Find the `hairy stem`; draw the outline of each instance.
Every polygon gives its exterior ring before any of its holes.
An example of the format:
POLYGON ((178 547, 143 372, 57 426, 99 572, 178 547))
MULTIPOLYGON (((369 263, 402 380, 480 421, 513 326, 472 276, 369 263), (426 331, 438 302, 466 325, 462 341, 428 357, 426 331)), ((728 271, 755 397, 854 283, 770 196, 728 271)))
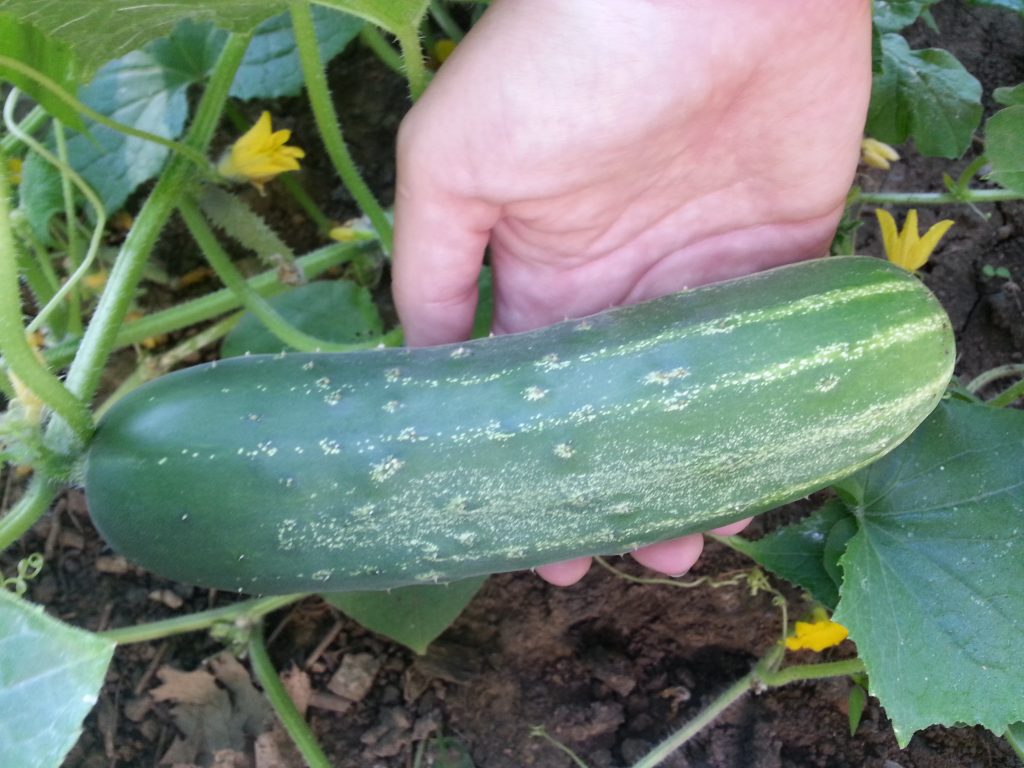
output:
MULTIPOLYGON (((111 270, 107 283, 67 375, 67 384, 70 390, 86 401, 91 400, 98 386, 103 369, 112 351, 151 251, 194 171, 191 159, 177 155, 171 158, 135 221, 111 270)), ((234 76, 248 46, 249 36, 232 34, 227 39, 204 92, 185 142, 194 152, 204 155, 218 123, 234 76)), ((58 442, 63 435, 55 434, 58 442)))
POLYGON ((430 12, 437 24, 447 36, 457 43, 463 39, 464 33, 447 9, 442 0, 430 0, 430 12))
POLYGON ((360 40, 388 67, 398 74, 404 77, 405 73, 402 57, 383 36, 375 26, 366 23, 360 32, 360 40))
POLYGON ((424 55, 418 30, 414 26, 409 28, 396 30, 395 34, 398 41, 404 63, 404 71, 409 84, 410 94, 413 101, 417 101, 425 90, 428 83, 428 76, 424 61, 424 55))
POLYGON ((84 442, 92 431, 92 418, 83 401, 79 398, 42 364, 27 340, 22 314, 16 245, 10 224, 9 189, 6 167, 0 164, 0 350, 11 373, 67 424, 74 442, 84 442))
POLYGON ((315 736, 296 707, 280 680, 267 652, 261 625, 257 625, 251 632, 248 649, 253 671, 281 723, 295 744, 309 768, 331 768, 330 762, 324 753, 315 736))
MULTIPOLYGON (((146 339, 186 328, 209 320, 242 307, 242 303, 235 293, 225 288, 185 302, 130 322, 122 326, 115 339, 115 350, 142 342, 146 339)), ((366 251, 374 241, 349 243, 333 243, 299 258, 297 264, 302 273, 311 279, 334 267, 352 260, 356 256, 366 251)), ((264 298, 278 294, 289 288, 280 281, 276 268, 251 277, 247 281, 254 291, 264 298)), ((63 345, 48 351, 47 359, 54 365, 59 365, 73 354, 73 349, 69 350, 70 345, 63 345)))
POLYGON ((0 552, 4 551, 22 536, 45 514, 58 491, 58 486, 40 473, 36 473, 32 478, 26 490, 12 509, 0 519, 0 552))
POLYGON ((393 237, 391 221, 360 174, 347 148, 330 93, 323 64, 320 58, 312 14, 308 0, 291 0, 290 11, 296 43, 311 108, 327 153, 346 188, 377 231, 385 253, 391 254, 393 237))

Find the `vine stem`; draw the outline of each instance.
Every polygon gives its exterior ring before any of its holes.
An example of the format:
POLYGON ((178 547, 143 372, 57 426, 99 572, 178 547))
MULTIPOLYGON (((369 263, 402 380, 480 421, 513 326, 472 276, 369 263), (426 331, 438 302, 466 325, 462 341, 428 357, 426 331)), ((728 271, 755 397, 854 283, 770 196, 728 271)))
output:
POLYGON ((0 349, 11 373, 69 426, 74 442, 84 442, 92 432, 92 417, 84 402, 79 398, 42 364, 27 339, 22 317, 20 288, 17 264, 16 245, 10 223, 10 189, 5 164, 0 164, 0 349))
POLYGON ((912 192, 908 193, 896 192, 857 192, 849 202, 862 204, 885 205, 932 205, 955 204, 976 204, 1019 200, 1024 198, 1023 194, 1004 189, 965 189, 955 192, 912 192))
MULTIPOLYGON (((224 288, 130 322, 121 327, 115 339, 115 350, 135 344, 151 337, 173 332, 211 319, 242 307, 241 301, 230 289, 224 288)), ((302 273, 309 279, 314 278, 331 268, 350 261, 369 247, 373 240, 345 243, 332 243, 296 259, 302 273)), ((265 298, 285 291, 288 287, 280 282, 277 269, 272 269, 251 277, 247 281, 254 291, 265 298)), ((67 345, 59 345, 47 351, 46 359, 54 365, 60 365, 73 355, 73 350, 67 351, 67 345)))
POLYGON ((249 622, 257 622, 265 615, 297 602, 308 595, 302 594, 258 598, 239 602, 231 605, 164 620, 100 632, 98 636, 121 645, 134 644, 207 629, 219 623, 241 620, 249 622))
POLYGON ((247 310, 257 317, 273 335, 289 346, 300 351, 346 352, 370 348, 380 343, 395 342, 398 330, 370 342, 354 343, 337 343, 314 337, 292 326, 257 293, 251 287, 233 264, 193 200, 186 198, 179 202, 179 210, 191 235, 200 248, 210 265, 228 289, 233 291, 247 310))
POLYGON ((398 29, 394 33, 399 45, 404 63, 405 74, 409 84, 410 96, 415 103, 425 90, 428 83, 428 76, 424 61, 424 55, 420 40, 419 32, 417 28, 411 26, 406 28, 398 29))
POLYGON ((283 686, 267 652, 261 623, 251 630, 248 647, 250 661, 254 673, 280 721, 310 768, 331 768, 331 764, 319 744, 315 736, 283 686))
POLYGON ((375 26, 366 23, 360 31, 360 40, 389 68, 401 76, 405 77, 405 70, 401 55, 388 43, 375 26))
POLYGON ((392 225, 387 215, 360 174, 348 150, 331 96, 323 64, 320 58, 311 9, 308 0, 291 0, 289 7, 296 44, 310 105, 323 143, 329 157, 343 183, 376 230, 385 253, 391 254, 393 235, 392 225))
POLYGON ((997 368, 992 368, 974 377, 966 387, 967 391, 976 395, 979 391, 993 382, 1013 376, 1024 376, 1024 363, 1010 363, 1006 365, 1001 365, 997 368))
POLYGON ((440 0, 430 0, 430 13, 444 33, 456 43, 460 43, 465 34, 440 0))
POLYGON ((58 490, 57 484, 51 483, 42 473, 36 473, 30 481, 24 493, 9 513, 0 518, 0 552, 4 551, 29 530, 46 511, 56 495, 58 490))
POLYGON ((780 644, 774 646, 754 667, 749 673, 738 680, 717 697, 693 719, 658 745, 631 768, 652 768, 659 765, 753 688, 760 686, 772 688, 800 681, 846 676, 863 672, 865 667, 859 659, 800 665, 777 669, 785 652, 784 646, 780 644))
POLYGON ((1005 407, 1011 405, 1024 396, 1024 379, 1013 385, 988 401, 988 404, 994 407, 1005 407))
MULTIPOLYGON (((109 274, 107 285, 98 302, 66 378, 68 388, 85 402, 91 400, 99 384, 101 375, 142 275, 150 252, 194 172, 191 158, 176 155, 171 158, 137 217, 109 274)), ((235 73, 242 60, 249 41, 249 35, 230 34, 214 67, 197 109, 185 143, 193 152, 203 156, 217 126, 235 73)), ((59 422, 50 429, 50 436, 59 446, 67 440, 59 422)))

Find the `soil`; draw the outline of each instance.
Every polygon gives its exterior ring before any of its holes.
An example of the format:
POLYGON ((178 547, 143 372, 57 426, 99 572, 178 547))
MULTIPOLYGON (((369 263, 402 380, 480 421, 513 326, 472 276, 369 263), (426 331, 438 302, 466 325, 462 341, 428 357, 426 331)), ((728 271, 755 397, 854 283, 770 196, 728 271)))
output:
MULTIPOLYGON (((343 713, 330 696, 315 700, 307 717, 337 768, 411 767, 423 740, 432 739, 421 765, 559 768, 575 764, 571 756, 534 730, 537 725, 593 768, 630 765, 751 667, 779 636, 781 619, 769 593, 752 594, 745 586, 683 588, 634 584, 596 566, 578 586, 554 588, 529 573, 492 576, 460 617, 422 657, 363 629, 314 598, 268 618, 271 655, 278 669, 304 670, 314 691, 323 693, 344 659, 361 659, 378 669, 358 701, 343 713)), ((929 728, 900 750, 879 703, 870 698, 856 733, 850 735, 847 711, 851 682, 843 679, 788 686, 746 696, 663 765, 721 768, 823 767, 930 768, 1019 766, 1013 752, 1003 741, 982 728, 929 728)), ((957 372, 965 382, 990 367, 1024 360, 1024 204, 945 208, 956 224, 924 275, 953 318, 960 351, 957 372), (985 276, 985 266, 1008 269, 1011 279, 985 276)), ((49 564, 29 595, 58 617, 92 630, 136 624, 225 604, 232 598, 155 578, 112 556, 90 525, 82 494, 71 490, 15 549, 0 556, 5 573, 23 554, 44 549, 49 564)), ((186 671, 201 667, 224 647, 203 633, 118 648, 100 700, 65 768, 157 766, 180 731, 173 704, 153 696, 167 666, 186 671)), ((355 47, 331 65, 331 79, 352 150, 383 200, 393 195, 392 142, 406 102, 403 82, 355 47)), ((911 33, 913 47, 949 47, 982 82, 985 92, 1024 80, 1024 34, 1012 14, 996 9, 970 8, 948 0, 933 9, 940 33, 919 24, 911 33)), ((887 175, 871 171, 859 181, 867 189, 940 190, 942 172, 954 173, 963 164, 924 160, 910 154, 887 175)), ((334 182, 326 160, 310 144, 302 181, 334 218, 345 220, 356 211, 334 182)), ((719 579, 750 565, 742 556, 713 541, 691 575, 719 579)), ((266 204, 277 225, 300 251, 315 244, 295 211, 266 204)), ((762 516, 747 530, 754 538, 811 510, 821 499, 814 499, 762 516)), ((275 114, 291 114, 297 135, 314 135, 311 121, 298 99, 276 103, 275 114)), ((170 270, 191 267, 172 228, 162 255, 170 270)), ((776 580, 797 615, 803 606, 799 592, 776 580)), ((858 244, 862 252, 879 252, 866 225, 858 244)), ((827 659, 849 657, 854 651, 849 642, 824 654, 827 659)), ((638 576, 643 570, 625 559, 615 564, 638 576)), ((9 498, 17 494, 17 482, 7 477, 9 498)), ((281 766, 300 765, 285 754, 281 766)))

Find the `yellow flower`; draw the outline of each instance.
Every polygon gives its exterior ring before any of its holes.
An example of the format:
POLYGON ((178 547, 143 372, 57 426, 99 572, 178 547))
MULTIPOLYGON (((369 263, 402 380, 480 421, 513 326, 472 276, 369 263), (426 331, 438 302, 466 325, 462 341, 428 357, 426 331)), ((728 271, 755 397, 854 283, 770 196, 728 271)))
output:
POLYGON ((890 262, 910 272, 916 271, 926 263, 941 238, 953 224, 952 220, 942 220, 930 227, 922 238, 918 232, 918 220, 916 208, 908 212, 902 231, 898 231, 894 218, 886 210, 876 209, 875 212, 880 226, 885 253, 890 262))
POLYGON ((248 181, 262 191, 265 184, 283 172, 298 170, 300 166, 298 160, 304 157, 304 152, 301 148, 286 145, 291 136, 291 131, 287 130, 272 131, 270 113, 264 111, 255 125, 238 139, 234 143, 218 164, 217 169, 222 176, 234 181, 248 181))
POLYGON ((871 167, 882 170, 890 170, 892 162, 900 160, 900 155, 893 147, 885 143, 866 136, 861 143, 861 162, 871 167))
POLYGON ((19 158, 13 157, 6 160, 6 170, 9 180, 12 185, 19 185, 22 179, 23 161, 19 158))
POLYGON ((812 614, 813 621, 809 622, 796 621, 794 634, 786 638, 785 645, 789 651, 808 650, 819 652, 827 648, 836 646, 848 637, 848 630, 842 625, 830 620, 823 609, 817 608, 812 614))

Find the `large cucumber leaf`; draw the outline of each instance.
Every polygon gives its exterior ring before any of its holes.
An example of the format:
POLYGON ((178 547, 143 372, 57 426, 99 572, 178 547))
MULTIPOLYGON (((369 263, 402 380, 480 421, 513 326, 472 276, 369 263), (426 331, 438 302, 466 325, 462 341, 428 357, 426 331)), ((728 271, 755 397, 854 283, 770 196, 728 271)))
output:
MULTIPOLYGON (((0 16, 6 15, 19 23, 32 25, 44 39, 43 47, 58 44, 71 53, 76 80, 86 82, 104 64, 144 47, 149 42, 169 35, 180 22, 207 23, 228 32, 250 33, 270 18, 286 12, 288 8, 287 0, 180 0, 171 4, 160 0, 0 0, 0 16)), ((340 10, 378 25, 392 32, 417 29, 430 0, 314 0, 319 4, 340 10)))
POLYGON ((420 654, 425 653, 430 643, 454 622, 482 585, 486 576, 439 585, 417 585, 393 589, 388 591, 326 593, 321 596, 328 602, 369 630, 376 632, 404 645, 420 654))
MULTIPOLYGON (((303 80, 289 14, 281 14, 265 21, 256 30, 237 73, 230 94, 241 99, 264 99, 298 95, 302 88, 303 80)), ((364 22, 350 15, 336 12, 322 6, 312 8, 321 61, 327 62, 342 51, 358 34, 364 22)))
MULTIPOLYGON (((187 87, 204 79, 222 45, 222 33, 206 25, 183 23, 170 37, 154 41, 144 49, 132 52, 102 67, 91 82, 78 90, 78 99, 98 112, 118 121, 167 139, 176 139, 181 135, 188 116, 187 87)), ((74 133, 67 139, 69 162, 98 195, 108 213, 119 209, 136 188, 157 175, 163 166, 169 150, 148 140, 132 137, 87 120, 88 134, 74 133)), ((40 158, 31 155, 22 175, 27 189, 21 204, 38 237, 48 239, 47 227, 50 216, 63 208, 58 171, 40 158)))
POLYGON ((288 8, 285 0, 222 0, 212 3, 207 0, 179 0, 172 4, 159 0, 142 0, 131 2, 124 0, 0 0, 0 13, 7 13, 19 21, 31 24, 49 38, 70 47, 75 58, 79 80, 85 82, 103 65, 141 48, 151 41, 169 35, 181 21, 209 22, 224 30, 247 33, 272 16, 282 13, 288 8))
MULTIPOLYGON (((73 56, 69 46, 55 40, 48 40, 38 29, 11 16, 0 12, 0 56, 8 57, 44 76, 68 93, 73 93, 77 84, 73 56)), ((42 86, 35 80, 11 66, 0 63, 0 80, 6 80, 28 94, 50 113, 72 127, 81 128, 83 123, 77 113, 48 89, 42 86)))
POLYGON ((876 29, 881 33, 896 32, 908 26, 914 22, 933 5, 940 0, 874 0, 873 7, 873 22, 876 29))
POLYGON ((948 400, 899 448, 842 484, 847 497, 857 500, 853 510, 859 527, 841 560, 844 578, 835 619, 849 629, 870 676, 872 693, 883 703, 901 745, 906 745, 915 731, 933 724, 980 724, 999 734, 1024 717, 1024 677, 1019 668, 1024 649, 1024 431, 1024 412, 948 400))
POLYGON ((869 135, 891 144, 899 144, 912 137, 919 151, 924 155, 951 158, 960 157, 967 148, 982 116, 981 85, 954 56, 942 49, 911 50, 906 40, 898 34, 890 33, 881 36, 881 72, 875 72, 866 130, 869 135))
POLYGON ((315 0, 315 2, 341 10, 364 19, 390 32, 395 33, 418 28, 429 4, 429 0, 388 0, 384 3, 380 0, 315 0))
POLYGON ((96 701, 114 650, 114 644, 95 635, 69 626, 45 614, 43 609, 0 588, 0 765, 21 768, 57 768, 80 734, 83 720, 96 701))

